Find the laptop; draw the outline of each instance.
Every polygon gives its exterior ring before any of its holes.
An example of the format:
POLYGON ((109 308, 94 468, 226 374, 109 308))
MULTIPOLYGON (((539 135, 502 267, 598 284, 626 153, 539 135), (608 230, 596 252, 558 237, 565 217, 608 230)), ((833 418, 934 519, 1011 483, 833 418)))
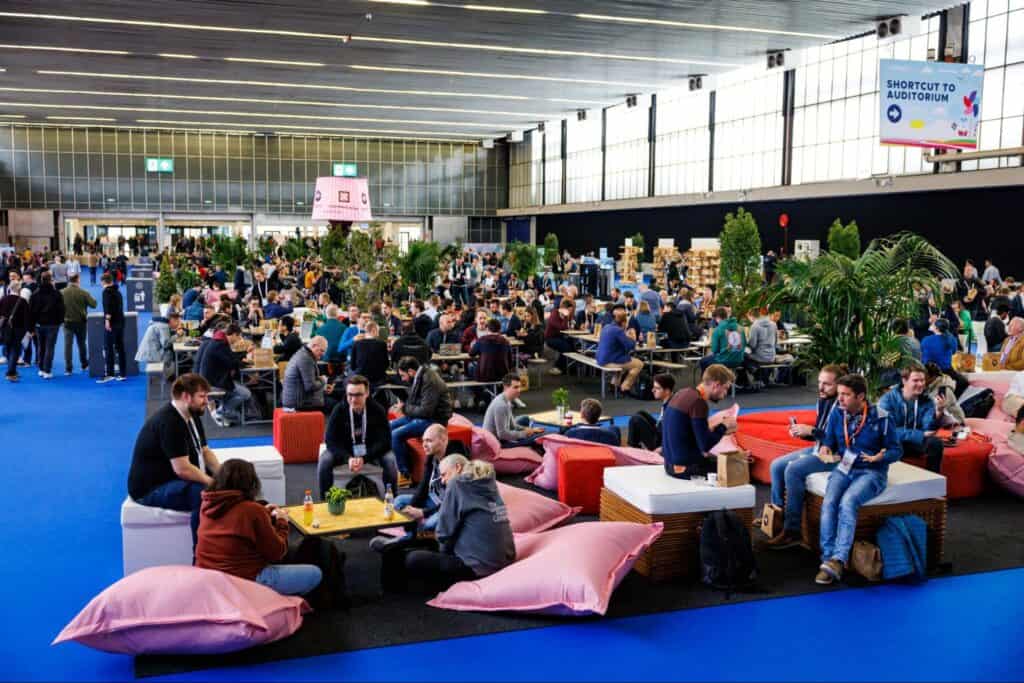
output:
POLYGON ((457 343, 447 343, 439 345, 439 355, 449 356, 458 355, 461 353, 461 345, 457 343))

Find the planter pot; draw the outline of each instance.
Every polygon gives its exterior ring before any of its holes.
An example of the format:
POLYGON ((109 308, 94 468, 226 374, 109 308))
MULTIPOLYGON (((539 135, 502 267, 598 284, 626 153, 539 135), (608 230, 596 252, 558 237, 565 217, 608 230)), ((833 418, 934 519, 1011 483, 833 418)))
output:
POLYGON ((338 502, 328 502, 328 510, 331 515, 338 516, 344 514, 346 505, 346 500, 344 499, 338 502))
POLYGON ((561 424, 564 420, 567 409, 567 406, 559 406, 556 408, 558 421, 561 424))

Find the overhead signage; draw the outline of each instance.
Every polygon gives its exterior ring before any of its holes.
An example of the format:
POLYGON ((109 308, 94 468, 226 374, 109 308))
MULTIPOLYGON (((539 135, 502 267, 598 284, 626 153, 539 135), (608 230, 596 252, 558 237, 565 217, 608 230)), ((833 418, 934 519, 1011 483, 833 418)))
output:
POLYGON ((147 172, 164 173, 174 173, 174 162, 173 158, 145 158, 145 166, 147 172))
POLYGON ((312 210, 312 219, 317 220, 342 221, 373 221, 367 178, 335 177, 322 177, 317 179, 312 210))
POLYGON ((358 174, 357 164, 353 163, 336 162, 332 164, 332 175, 336 177, 356 177, 358 174))
POLYGON ((900 60, 880 60, 880 140, 881 144, 957 150, 977 150, 978 129, 982 104, 984 65, 900 60))

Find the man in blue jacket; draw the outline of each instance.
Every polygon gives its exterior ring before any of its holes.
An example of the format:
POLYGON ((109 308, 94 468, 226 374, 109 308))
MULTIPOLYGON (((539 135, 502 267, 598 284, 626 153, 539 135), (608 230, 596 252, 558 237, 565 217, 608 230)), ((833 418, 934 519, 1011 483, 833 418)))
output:
POLYGON ((902 386, 895 387, 881 398, 878 405, 878 410, 887 414, 894 424, 905 455, 918 456, 924 455, 926 459, 926 467, 931 471, 939 473, 944 449, 942 440, 935 435, 937 420, 936 410, 933 400, 924 393, 927 383, 925 367, 915 363, 903 368, 901 372, 902 386))
POLYGON ((840 409, 832 412, 817 456, 824 462, 837 464, 829 477, 821 512, 820 533, 822 561, 815 579, 816 583, 826 585, 839 581, 853 544, 859 509, 886 489, 889 464, 898 461, 903 453, 897 430, 891 419, 867 402, 867 382, 861 375, 844 375, 839 381, 837 400, 840 409))
POLYGON ((934 334, 927 336, 921 341, 922 357, 921 361, 924 366, 929 362, 935 362, 941 370, 946 371, 950 370, 952 366, 952 357, 957 352, 958 346, 957 340, 949 332, 949 324, 947 320, 940 318, 931 325, 934 334))
POLYGON ((627 316, 626 310, 616 309, 614 313, 615 323, 602 328, 596 355, 597 363, 602 366, 621 367, 626 376, 620 380, 619 389, 624 392, 628 392, 631 388, 639 375, 643 367, 643 361, 629 356, 636 345, 636 334, 634 330, 625 331, 627 316))

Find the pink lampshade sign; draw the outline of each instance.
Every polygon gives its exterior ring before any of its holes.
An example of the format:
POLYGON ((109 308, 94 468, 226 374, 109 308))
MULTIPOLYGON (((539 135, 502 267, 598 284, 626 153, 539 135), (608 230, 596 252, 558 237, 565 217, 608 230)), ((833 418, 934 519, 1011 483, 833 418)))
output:
POLYGON ((322 177, 317 179, 313 202, 312 219, 317 220, 342 221, 372 221, 371 207, 367 179, 350 177, 322 177))

